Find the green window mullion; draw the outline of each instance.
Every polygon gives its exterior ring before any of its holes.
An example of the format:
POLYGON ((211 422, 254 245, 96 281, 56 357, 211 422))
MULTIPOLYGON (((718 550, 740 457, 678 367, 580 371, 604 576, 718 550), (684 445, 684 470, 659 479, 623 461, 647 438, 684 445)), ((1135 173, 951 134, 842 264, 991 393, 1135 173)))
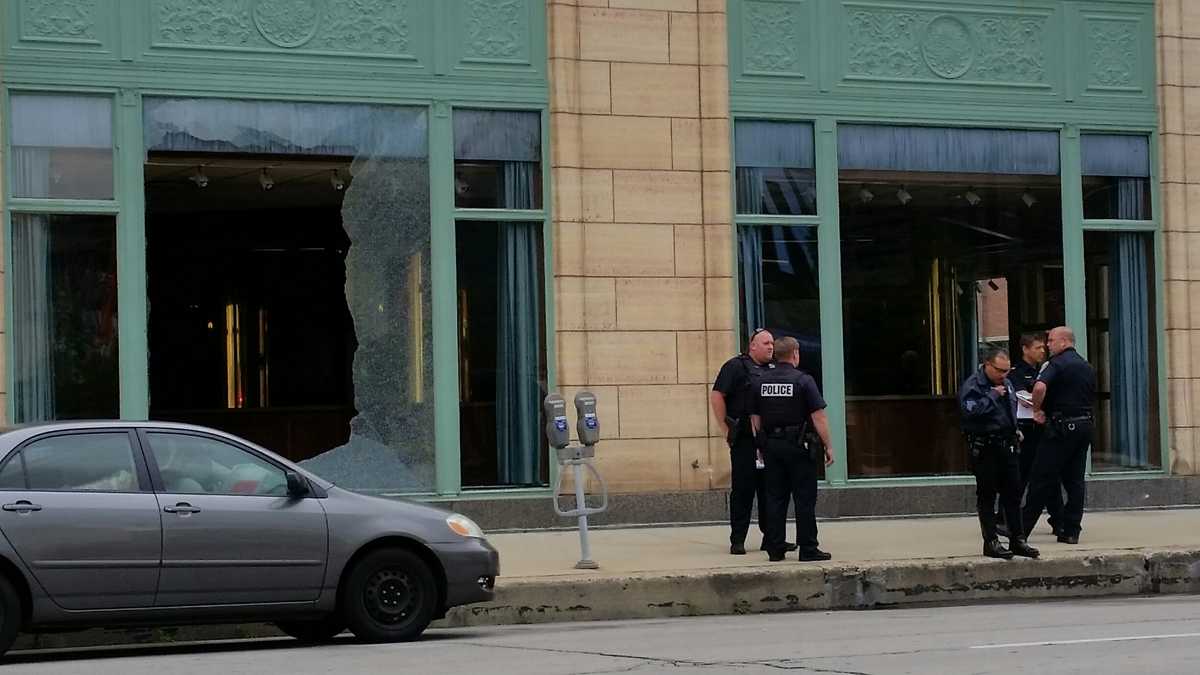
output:
POLYGON ((517 222, 533 222, 546 220, 547 214, 542 210, 494 209, 454 209, 452 216, 455 220, 471 220, 517 222))
POLYGON ((1066 127, 1060 137, 1060 164, 1063 237, 1063 268, 1066 322, 1075 332, 1079 352, 1086 357, 1087 337, 1086 312, 1086 291, 1082 205, 1081 148, 1079 129, 1075 127, 1066 127))
MULTIPOLYGON (((763 226, 782 225, 786 226, 821 225, 821 216, 775 215, 761 215, 741 214, 735 216, 738 225, 750 225, 763 226)), ((820 199, 818 199, 818 208, 820 208, 820 199)))
POLYGON ((114 108, 117 119, 114 126, 116 149, 116 194, 121 208, 117 217, 117 254, 120 408, 122 419, 145 420, 149 418, 147 283, 143 164, 144 157, 141 98, 134 92, 123 92, 114 108))
POLYGON ((454 181, 453 138, 453 123, 450 105, 440 101, 434 103, 429 127, 429 152, 431 207, 431 256, 434 376, 436 473, 436 492, 440 495, 457 495, 461 489, 461 464, 458 375, 459 371, 457 329, 456 231, 452 201, 454 181))
POLYGON ((838 176, 836 122, 830 118, 818 119, 815 128, 815 151, 818 206, 821 217, 818 233, 819 296, 822 351, 823 395, 829 406, 827 410, 834 449, 835 464, 827 469, 826 481, 834 485, 845 484, 847 480, 846 411, 843 334, 841 252, 838 202, 838 176))
POLYGON ((1082 229, 1089 231, 1123 231, 1154 232, 1158 230, 1158 224, 1154 221, 1112 220, 1082 220, 1082 229))
POLYGON ((14 198, 9 200, 7 205, 10 211, 30 213, 65 214, 116 214, 120 210, 118 201, 97 200, 42 199, 20 198, 14 198))

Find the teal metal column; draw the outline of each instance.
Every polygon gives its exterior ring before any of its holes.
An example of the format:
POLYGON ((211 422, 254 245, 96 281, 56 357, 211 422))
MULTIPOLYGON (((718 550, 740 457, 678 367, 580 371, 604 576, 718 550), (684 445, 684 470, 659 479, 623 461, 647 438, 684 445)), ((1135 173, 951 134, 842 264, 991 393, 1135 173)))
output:
POLYGON ((844 365, 841 261, 836 123, 835 118, 819 118, 815 125, 815 155, 818 211, 821 220, 818 230, 818 249, 820 324, 822 348, 823 395, 828 405, 827 409, 834 449, 835 464, 827 470, 826 479, 831 484, 843 484, 847 482, 846 407, 844 365))
POLYGON ((454 495, 460 491, 461 477, 458 372, 456 248, 452 198, 454 176, 452 107, 446 102, 437 100, 432 107, 429 138, 431 209, 431 268, 432 284, 436 475, 436 492, 440 495, 454 495))
POLYGON ((1081 149, 1079 127, 1072 125, 1065 128, 1060 136, 1061 184, 1063 239, 1063 270, 1066 322, 1075 332, 1078 352, 1087 357, 1086 288, 1084 251, 1081 172, 1081 149))
POLYGON ((117 219, 117 254, 120 414, 123 419, 145 420, 149 417, 147 295, 144 190, 144 152, 141 97, 135 89, 121 89, 115 105, 116 126, 117 196, 120 209, 117 219))

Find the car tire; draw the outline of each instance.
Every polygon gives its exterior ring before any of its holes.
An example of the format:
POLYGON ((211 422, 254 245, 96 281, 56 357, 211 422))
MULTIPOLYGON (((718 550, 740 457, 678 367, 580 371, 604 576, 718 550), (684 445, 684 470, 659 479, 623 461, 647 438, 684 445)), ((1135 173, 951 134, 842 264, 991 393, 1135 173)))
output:
POLYGON ((16 640, 23 620, 22 608, 20 598, 12 583, 0 574, 0 655, 6 653, 16 640))
POLYGON ((276 626, 287 635, 307 644, 316 644, 329 642, 346 628, 345 620, 336 613, 319 619, 313 620, 298 620, 277 622, 276 626))
POLYGON ((357 638, 366 642, 397 642, 417 639, 432 620, 438 600, 437 584, 429 567, 416 553, 402 549, 383 549, 369 554, 359 561, 351 571, 342 598, 342 607, 346 623, 357 638))

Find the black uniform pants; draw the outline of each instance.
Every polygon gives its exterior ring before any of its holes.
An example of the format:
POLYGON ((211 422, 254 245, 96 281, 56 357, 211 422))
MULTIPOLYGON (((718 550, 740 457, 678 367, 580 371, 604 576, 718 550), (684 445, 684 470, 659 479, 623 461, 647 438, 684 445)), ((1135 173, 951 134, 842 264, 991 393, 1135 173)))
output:
POLYGON ((815 508, 817 497, 817 468, 802 446, 782 440, 770 439, 764 455, 767 489, 768 517, 765 546, 769 553, 785 553, 786 525, 789 503, 794 502, 796 522, 796 543, 800 551, 812 551, 818 548, 815 508))
POLYGON ((972 467, 977 487, 977 511, 984 541, 990 541, 997 538, 995 504, 998 494, 1011 537, 1021 537, 1021 486, 1019 468, 1019 456, 1014 438, 1010 443, 999 440, 991 442, 972 442, 972 467))
MULTIPOLYGON (((1020 465, 1021 489, 1024 493, 1030 482, 1032 474, 1032 469, 1045 429, 1044 425, 1029 422, 1018 425, 1025 439, 1021 442, 1020 465)), ((1062 519, 1063 500, 1061 487, 1048 493, 1045 509, 1049 516, 1049 522, 1052 528, 1057 528, 1062 519)))
POLYGON ((730 449, 731 468, 730 515, 730 541, 732 545, 744 546, 750 524, 754 504, 756 499, 758 503, 758 526, 765 539, 767 528, 767 505, 765 470, 756 469, 756 450, 753 438, 746 432, 743 438, 737 439, 730 449))
POLYGON ((1067 497, 1058 522, 1059 531, 1064 535, 1077 537, 1080 532, 1083 510, 1086 498, 1085 475, 1088 449, 1092 442, 1094 427, 1091 421, 1077 421, 1068 423, 1047 422, 1033 465, 1023 517, 1026 534, 1032 531, 1043 510, 1056 493, 1060 493, 1060 484, 1066 491, 1067 497))

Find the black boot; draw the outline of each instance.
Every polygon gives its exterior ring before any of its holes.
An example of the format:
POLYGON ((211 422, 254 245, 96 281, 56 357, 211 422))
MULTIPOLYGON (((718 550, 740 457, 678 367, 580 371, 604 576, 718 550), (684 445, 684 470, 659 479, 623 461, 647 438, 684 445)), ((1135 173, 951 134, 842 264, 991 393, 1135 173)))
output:
POLYGON ((1009 544, 1010 550, 1012 555, 1026 557, 1035 559, 1040 557, 1040 552, 1035 548, 1029 545, 1025 540, 1017 538, 1011 538, 1009 544))
POLYGON ((985 541, 983 549, 983 555, 987 557, 1009 560, 1013 558, 1014 554, 1000 543, 999 539, 991 539, 985 541))

